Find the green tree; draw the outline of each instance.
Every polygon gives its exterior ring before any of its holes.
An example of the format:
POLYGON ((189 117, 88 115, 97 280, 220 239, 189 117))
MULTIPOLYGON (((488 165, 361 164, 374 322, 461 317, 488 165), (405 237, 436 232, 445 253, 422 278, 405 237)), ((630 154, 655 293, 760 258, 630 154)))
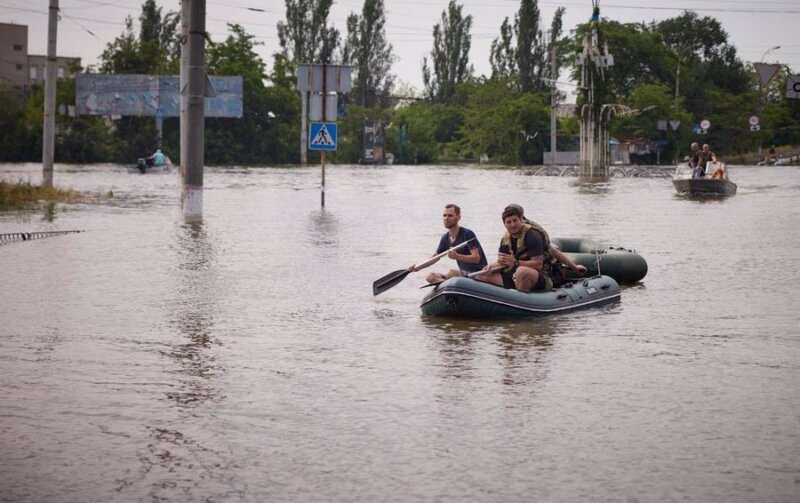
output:
POLYGON ((39 128, 31 127, 35 124, 26 120, 26 101, 22 93, 6 80, 0 80, 0 131, 4 131, 0 136, 0 162, 20 162, 32 160, 36 158, 41 159, 41 146, 38 155, 34 153, 34 146, 41 143, 41 121, 39 128), (37 132, 39 140, 37 144, 36 136, 37 132))
POLYGON ((162 8, 156 6, 155 0, 146 0, 142 7, 142 12, 139 18, 140 24, 140 32, 139 36, 140 50, 144 57, 156 62, 155 73, 177 73, 180 59, 180 46, 178 34, 180 15, 176 12, 170 12, 162 17, 162 8))
POLYGON ((297 64, 305 64, 316 63, 329 64, 333 62, 335 52, 339 44, 339 32, 335 29, 328 26, 328 17, 333 0, 286 0, 286 20, 277 22, 277 29, 281 48, 288 57, 297 64))
POLYGON ((553 74, 551 60, 553 46, 562 47, 565 42, 561 41, 564 7, 556 9, 549 31, 549 37, 545 37, 540 25, 540 14, 536 0, 522 0, 512 29, 507 18, 502 22, 500 38, 493 40, 490 56, 493 77, 515 76, 518 87, 525 92, 544 92, 549 90, 551 83, 546 79, 557 79, 559 70, 566 58, 559 49, 555 74, 553 74))
POLYGON ((368 107, 379 105, 385 106, 393 88, 394 82, 394 77, 390 72, 391 66, 395 59, 392 53, 392 45, 386 41, 385 30, 385 9, 383 0, 365 0, 361 16, 352 13, 347 20, 348 32, 346 42, 343 48, 343 64, 353 64, 355 71, 355 75, 352 95, 357 103, 363 106, 368 107))
POLYGON ((496 79, 501 79, 516 75, 517 71, 514 41, 514 32, 507 16, 501 25, 500 32, 500 37, 494 40, 491 45, 490 52, 490 64, 492 71, 491 78, 496 79))
POLYGON ((264 84, 267 78, 266 65, 254 49, 261 44, 239 24, 228 24, 230 33, 224 41, 210 44, 207 53, 207 66, 209 73, 220 75, 241 75, 243 79, 243 92, 244 110, 242 118, 216 118, 207 120, 207 159, 211 162, 226 164, 237 162, 251 164, 286 162, 294 161, 294 156, 288 153, 288 139, 297 138, 291 146, 291 152, 296 152, 299 141, 299 134, 288 134, 289 127, 281 127, 287 124, 294 126, 299 115, 297 108, 299 100, 294 92, 278 86, 269 88, 264 84))
POLYGON ((428 68, 428 58, 423 58, 423 80, 427 96, 432 100, 438 102, 444 102, 452 98, 458 85, 471 79, 473 74, 473 67, 469 63, 469 52, 471 44, 470 30, 472 25, 472 15, 462 16, 462 5, 457 4, 455 0, 451 0, 446 10, 442 13, 441 22, 435 25, 433 31, 434 45, 430 55, 432 68, 428 68))
POLYGON ((514 90, 513 78, 467 83, 459 87, 459 95, 464 100, 463 114, 464 118, 454 147, 463 158, 476 158, 485 153, 493 162, 512 165, 541 163, 547 135, 535 133, 547 131, 549 127, 549 113, 543 96, 530 93, 522 93, 514 90))

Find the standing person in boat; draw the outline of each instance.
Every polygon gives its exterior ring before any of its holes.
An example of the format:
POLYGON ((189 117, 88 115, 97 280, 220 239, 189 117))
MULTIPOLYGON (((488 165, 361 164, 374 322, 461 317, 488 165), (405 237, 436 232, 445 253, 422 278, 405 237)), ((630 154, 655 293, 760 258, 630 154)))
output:
MULTIPOLYGON (((497 262, 486 267, 487 273, 480 275, 476 279, 492 283, 509 289, 514 288, 524 292, 548 289, 554 287, 554 269, 559 268, 559 260, 580 274, 585 274, 586 268, 573 262, 556 247, 551 244, 548 233, 539 225, 524 217, 524 211, 520 205, 512 204, 503 209, 502 218, 506 233, 501 241, 497 262), (488 272, 502 266, 503 270, 488 272)), ((555 279, 560 279, 560 271, 555 279)))
POLYGON ((692 170, 692 178, 703 178, 704 174, 702 170, 698 169, 699 156, 701 151, 698 142, 693 142, 690 147, 690 154, 688 158, 689 165, 692 170))
POLYGON ((702 150, 698 153, 697 158, 697 171, 703 173, 697 178, 703 178, 705 174, 706 165, 710 162, 716 162, 717 160, 716 155, 711 151, 708 144, 704 144, 702 150))
MULTIPOLYGON (((452 277, 461 276, 465 273, 481 271, 487 264, 486 256, 474 232, 467 228, 460 226, 461 210, 459 206, 451 203, 446 205, 443 210, 442 217, 444 226, 447 230, 442 236, 434 255, 439 254, 459 244, 472 239, 470 243, 456 250, 450 251, 447 256, 457 262, 459 269, 451 269, 447 274, 435 273, 429 273, 426 279, 430 283, 438 283, 452 277)), ((416 265, 411 265, 408 270, 417 271, 416 265)))

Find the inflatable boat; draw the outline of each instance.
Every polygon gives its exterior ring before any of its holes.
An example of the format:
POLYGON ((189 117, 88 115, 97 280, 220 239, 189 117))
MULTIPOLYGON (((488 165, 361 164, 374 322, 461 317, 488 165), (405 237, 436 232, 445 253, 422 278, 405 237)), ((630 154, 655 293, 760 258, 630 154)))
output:
MULTIPOLYGON (((617 283, 635 283, 644 278, 649 268, 644 258, 634 250, 626 249, 621 247, 605 246, 594 240, 586 238, 552 238, 551 241, 575 263, 587 267, 587 276, 604 275, 612 277, 617 283)), ((567 279, 579 279, 574 273, 567 272, 567 279)))
POLYGON ((619 284, 611 276, 596 276, 567 283, 560 287, 548 290, 527 293, 464 277, 451 278, 434 286, 432 291, 425 296, 420 306, 424 315, 431 316, 469 318, 509 318, 532 317, 548 315, 601 305, 618 300, 621 294, 619 284))

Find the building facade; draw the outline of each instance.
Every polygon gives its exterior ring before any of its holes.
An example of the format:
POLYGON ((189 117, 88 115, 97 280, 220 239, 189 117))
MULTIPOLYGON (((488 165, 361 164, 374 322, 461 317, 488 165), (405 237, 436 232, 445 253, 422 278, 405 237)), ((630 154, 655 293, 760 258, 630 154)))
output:
MULTIPOLYGON (((6 23, 0 23, 0 79, 8 82, 21 91, 26 92, 33 86, 39 86, 44 85, 46 63, 47 59, 46 55, 30 55, 28 49, 28 26, 6 23)), ((57 57, 57 78, 67 78, 73 76, 69 68, 80 67, 80 58, 57 57)))

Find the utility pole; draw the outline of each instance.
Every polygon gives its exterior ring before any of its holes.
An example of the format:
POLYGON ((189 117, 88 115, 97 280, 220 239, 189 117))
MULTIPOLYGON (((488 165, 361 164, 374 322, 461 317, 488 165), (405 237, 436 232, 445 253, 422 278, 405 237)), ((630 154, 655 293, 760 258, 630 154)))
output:
POLYGON ((182 0, 182 18, 188 19, 184 41, 181 50, 181 105, 181 158, 183 185, 182 190, 182 202, 184 217, 187 222, 202 221, 204 150, 204 102, 206 93, 205 56, 205 24, 206 4, 205 0, 182 0))
POLYGON ((49 10, 47 55, 45 77, 45 91, 43 137, 43 174, 42 187, 53 188, 54 147, 55 125, 57 62, 57 26, 59 6, 57 0, 49 0, 49 10))
POLYGON ((551 47, 551 107, 550 130, 551 156, 551 166, 556 166, 556 144, 557 134, 556 107, 557 81, 556 48, 556 44, 553 38, 550 43, 551 47))

